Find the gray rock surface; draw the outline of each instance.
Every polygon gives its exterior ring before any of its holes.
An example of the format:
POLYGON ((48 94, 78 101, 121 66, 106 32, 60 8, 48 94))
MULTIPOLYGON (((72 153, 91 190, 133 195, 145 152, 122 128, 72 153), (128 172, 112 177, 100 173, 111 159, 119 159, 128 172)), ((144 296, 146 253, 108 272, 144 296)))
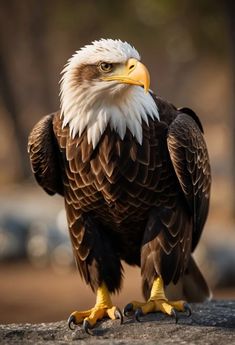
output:
POLYGON ((118 320, 113 321, 109 320, 100 322, 97 327, 93 330, 94 336, 90 336, 84 333, 79 325, 75 331, 69 330, 65 321, 52 323, 34 324, 18 324, 0 325, 0 345, 13 344, 31 344, 38 345, 45 344, 49 345, 53 344, 106 345, 129 345, 134 344, 138 345, 143 344, 153 345, 184 344, 190 345, 194 344, 211 345, 235 344, 235 301, 213 301, 208 303, 191 305, 193 311, 192 316, 188 318, 181 313, 177 326, 173 319, 160 314, 150 314, 142 318, 142 322, 138 323, 130 319, 125 318, 124 324, 120 325, 118 320))

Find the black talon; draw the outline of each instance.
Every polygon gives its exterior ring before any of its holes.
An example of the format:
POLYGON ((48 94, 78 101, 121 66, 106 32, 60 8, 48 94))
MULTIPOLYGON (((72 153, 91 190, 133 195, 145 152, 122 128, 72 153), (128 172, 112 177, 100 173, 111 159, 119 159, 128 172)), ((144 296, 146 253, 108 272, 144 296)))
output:
POLYGON ((138 308, 135 312, 135 320, 139 322, 141 322, 139 318, 139 317, 143 316, 143 313, 141 308, 138 308))
POLYGON ((130 303, 126 305, 123 312, 126 317, 130 316, 130 314, 131 314, 135 311, 133 309, 133 305, 134 304, 130 303))
POLYGON ((91 326, 87 320, 84 320, 83 322, 83 326, 82 326, 84 331, 88 334, 90 335, 94 335, 91 329, 91 326))
POLYGON ((177 325, 178 321, 178 314, 176 310, 176 309, 173 308, 171 312, 171 315, 175 318, 175 322, 177 325))
POLYGON ((115 313, 114 312, 116 319, 120 319, 120 324, 123 324, 123 317, 122 313, 119 308, 116 308, 115 313))
POLYGON ((185 303, 184 306, 184 310, 186 313, 187 317, 190 317, 192 313, 191 307, 190 307, 188 303, 185 303))
POLYGON ((75 328, 76 324, 76 319, 74 315, 70 315, 70 317, 68 319, 68 327, 73 331, 74 331, 76 327, 75 328))

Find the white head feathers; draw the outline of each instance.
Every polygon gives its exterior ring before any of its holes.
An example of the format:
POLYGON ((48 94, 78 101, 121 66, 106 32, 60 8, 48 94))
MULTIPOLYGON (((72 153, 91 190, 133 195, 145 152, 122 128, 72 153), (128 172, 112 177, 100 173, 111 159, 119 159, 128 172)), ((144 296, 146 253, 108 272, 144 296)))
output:
POLYGON ((109 62, 124 63, 127 59, 131 58, 135 58, 140 61, 140 56, 136 49, 126 42, 122 42, 121 40, 103 39, 94 41, 93 40, 92 44, 84 46, 73 55, 68 61, 68 63, 64 70, 64 73, 70 65, 71 67, 76 66, 84 64, 93 64, 102 61, 109 62))
POLYGON ((96 65, 100 62, 119 63, 124 63, 130 58, 140 59, 139 53, 132 46, 125 42, 118 40, 106 39, 102 39, 82 48, 74 54, 62 72, 63 76, 61 80, 61 113, 63 117, 63 126, 69 125, 70 129, 70 136, 75 137, 78 133, 79 137, 86 128, 88 140, 95 148, 101 136, 108 125, 119 134, 123 140, 127 127, 140 144, 142 143, 142 121, 148 122, 148 116, 159 119, 157 107, 150 94, 145 92, 142 87, 120 83, 116 81, 104 81, 100 79, 86 80, 79 84, 76 78, 78 68, 87 65, 96 65))

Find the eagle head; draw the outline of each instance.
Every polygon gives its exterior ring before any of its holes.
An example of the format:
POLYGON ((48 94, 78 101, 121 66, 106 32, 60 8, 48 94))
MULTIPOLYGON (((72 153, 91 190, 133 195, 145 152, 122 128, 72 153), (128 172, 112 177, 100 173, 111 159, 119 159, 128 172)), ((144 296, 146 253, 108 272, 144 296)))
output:
POLYGON ((67 64, 62 72, 61 87, 61 115, 63 118, 63 126, 69 126, 71 137, 80 136, 86 129, 88 142, 92 144, 94 149, 108 124, 123 139, 128 128, 140 145, 142 142, 142 120, 148 124, 148 117, 155 118, 159 118, 157 107, 149 92, 150 78, 149 73, 144 64, 140 62, 140 56, 136 49, 126 42, 120 40, 102 39, 84 47, 79 50, 69 59, 67 64))

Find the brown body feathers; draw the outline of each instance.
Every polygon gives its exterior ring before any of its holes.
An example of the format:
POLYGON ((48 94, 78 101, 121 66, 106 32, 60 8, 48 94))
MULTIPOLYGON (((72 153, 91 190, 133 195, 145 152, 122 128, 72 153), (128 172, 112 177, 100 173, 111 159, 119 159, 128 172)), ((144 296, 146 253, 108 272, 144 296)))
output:
POLYGON ((144 289, 146 297, 155 276, 161 275, 166 285, 171 282, 176 283, 188 272, 191 254, 198 242, 208 213, 210 186, 211 181, 209 160, 200 122, 195 114, 186 108, 181 111, 160 99, 155 97, 161 121, 149 119, 149 124, 143 123, 143 144, 139 145, 128 129, 123 140, 108 125, 95 149, 87 142, 86 129, 80 137, 70 138, 68 125, 63 129, 60 113, 45 116, 32 130, 29 140, 29 151, 33 171, 38 182, 49 194, 59 193, 64 196, 69 229, 74 253, 79 270, 84 279, 95 289, 104 281, 111 292, 120 288, 122 274, 121 259, 132 265, 141 265, 144 289))

